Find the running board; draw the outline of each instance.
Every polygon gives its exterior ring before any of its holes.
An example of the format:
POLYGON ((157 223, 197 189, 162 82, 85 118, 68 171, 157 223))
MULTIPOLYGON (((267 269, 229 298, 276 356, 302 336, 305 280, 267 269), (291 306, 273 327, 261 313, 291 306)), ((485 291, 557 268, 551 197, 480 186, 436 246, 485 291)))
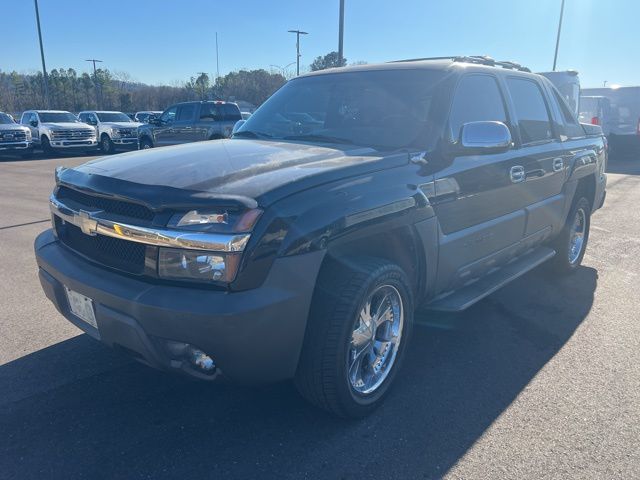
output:
POLYGON ((423 309, 447 312, 458 312, 464 310, 526 273, 553 257, 557 253, 553 249, 546 247, 540 247, 515 259, 501 268, 480 279, 446 295, 437 297, 432 301, 424 305, 423 309))

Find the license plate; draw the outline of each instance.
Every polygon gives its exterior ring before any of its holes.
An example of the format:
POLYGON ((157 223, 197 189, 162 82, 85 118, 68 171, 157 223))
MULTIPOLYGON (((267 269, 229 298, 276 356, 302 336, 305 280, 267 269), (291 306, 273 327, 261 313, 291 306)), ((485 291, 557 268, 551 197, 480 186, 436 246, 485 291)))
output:
POLYGON ((65 286, 65 289, 71 312, 76 316, 90 325, 97 329, 97 323, 92 299, 72 290, 65 286))

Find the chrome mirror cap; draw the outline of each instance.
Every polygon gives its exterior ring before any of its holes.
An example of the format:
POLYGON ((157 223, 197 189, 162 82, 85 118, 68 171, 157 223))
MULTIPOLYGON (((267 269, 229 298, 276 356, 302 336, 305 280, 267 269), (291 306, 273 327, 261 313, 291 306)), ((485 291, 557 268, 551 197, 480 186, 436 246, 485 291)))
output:
POLYGON ((510 130, 503 122, 495 121, 479 121, 466 123, 461 127, 460 144, 464 149, 469 149, 485 151, 508 150, 512 144, 512 140, 510 130))

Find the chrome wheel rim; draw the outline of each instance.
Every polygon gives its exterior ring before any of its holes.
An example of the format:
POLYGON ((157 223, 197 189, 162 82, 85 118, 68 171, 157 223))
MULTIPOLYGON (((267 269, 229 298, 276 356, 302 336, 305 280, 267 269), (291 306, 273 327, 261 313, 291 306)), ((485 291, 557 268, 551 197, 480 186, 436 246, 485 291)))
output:
POLYGON ((349 383, 355 392, 362 395, 370 394, 376 391, 385 380, 393 368, 401 341, 404 322, 404 315, 402 298, 398 290, 390 285, 382 285, 377 288, 368 296, 361 309, 355 322, 350 341, 348 356, 347 372, 349 383))
POLYGON ((109 140, 105 138, 103 138, 102 142, 102 146, 104 151, 107 152, 110 150, 109 140))
POLYGON ((579 259, 584 247, 586 230, 586 216, 584 209, 580 208, 576 213, 571 227, 569 239, 568 259, 570 264, 575 264, 579 259))

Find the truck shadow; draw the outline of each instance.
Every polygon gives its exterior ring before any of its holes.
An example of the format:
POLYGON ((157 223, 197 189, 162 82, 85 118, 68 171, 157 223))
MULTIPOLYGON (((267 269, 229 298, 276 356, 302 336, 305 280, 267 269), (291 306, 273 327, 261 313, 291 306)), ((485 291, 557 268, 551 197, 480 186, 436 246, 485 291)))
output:
POLYGON ((0 367, 0 460, 4 478, 172 478, 179 477, 252 478, 441 478, 465 453, 569 339, 591 310, 597 282, 597 271, 584 266, 569 277, 553 281, 540 270, 532 272, 460 315, 418 314, 412 344, 396 384, 383 407, 362 421, 343 421, 308 406, 288 383, 250 389, 224 384, 209 385, 156 372, 121 357, 83 335, 52 346, 0 367))
POLYGON ((635 153, 630 153, 612 154, 609 158, 607 165, 606 172, 609 173, 631 175, 640 175, 640 151, 635 153))

